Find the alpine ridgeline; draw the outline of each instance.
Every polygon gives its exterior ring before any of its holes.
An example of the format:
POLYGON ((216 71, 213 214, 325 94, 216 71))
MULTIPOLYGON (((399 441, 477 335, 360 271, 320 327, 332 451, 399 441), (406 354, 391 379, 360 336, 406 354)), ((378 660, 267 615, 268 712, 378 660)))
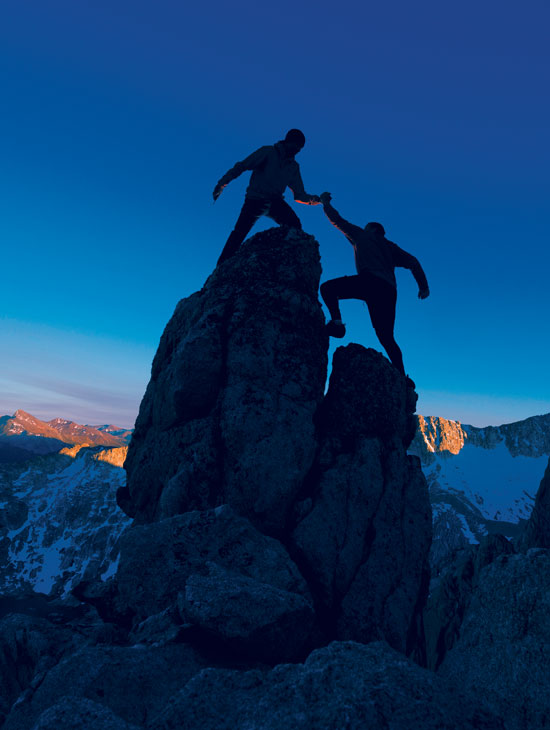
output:
POLYGON ((58 418, 45 422, 20 409, 12 416, 0 416, 0 463, 6 462, 10 463, 27 460, 37 455, 57 452, 69 445, 97 446, 110 447, 126 447, 132 431, 109 425, 97 426, 81 425, 69 420, 58 418))

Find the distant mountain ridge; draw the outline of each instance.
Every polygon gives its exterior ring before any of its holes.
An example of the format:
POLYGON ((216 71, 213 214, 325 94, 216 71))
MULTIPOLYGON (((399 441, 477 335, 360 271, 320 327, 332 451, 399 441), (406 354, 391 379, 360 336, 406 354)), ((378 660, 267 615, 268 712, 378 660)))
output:
POLYGON ((530 417, 521 421, 504 424, 499 426, 477 427, 459 423, 461 422, 438 417, 418 416, 418 431, 415 443, 422 452, 421 457, 426 462, 430 461, 429 454, 448 452, 456 456, 467 442, 488 449, 494 448, 502 441, 513 456, 537 457, 550 454, 550 414, 530 417))
POLYGON ((113 436, 117 436, 124 439, 128 442, 133 432, 133 429, 127 429, 121 428, 111 424, 112 425, 105 425, 93 426, 87 425, 86 428, 94 428, 101 432, 108 433, 113 436))
POLYGON ((529 518, 537 491, 550 455, 550 413, 531 417, 518 422, 481 428, 438 417, 417 416, 418 425, 417 432, 409 450, 420 457, 429 488, 433 514, 434 539, 431 558, 432 566, 436 570, 457 550, 479 541, 487 534, 500 533, 512 538, 518 536, 523 522, 529 518))
POLYGON ((71 445, 117 447, 127 446, 131 437, 132 430, 124 429, 111 425, 103 425, 99 426, 83 425, 58 417, 46 422, 35 417, 20 408, 12 417, 8 415, 0 417, 0 461, 22 461, 36 454, 42 454, 58 452, 67 444, 71 445))

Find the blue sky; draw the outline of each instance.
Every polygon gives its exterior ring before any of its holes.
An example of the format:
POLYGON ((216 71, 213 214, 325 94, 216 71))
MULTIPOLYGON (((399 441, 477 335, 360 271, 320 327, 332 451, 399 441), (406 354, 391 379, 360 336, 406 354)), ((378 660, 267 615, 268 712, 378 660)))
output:
MULTIPOLYGON (((433 296, 419 302, 411 273, 400 270, 396 336, 420 396, 418 411, 480 425, 496 424, 550 411, 548 312, 549 230, 549 55, 547 37, 550 8, 547 2, 470 2, 300 3, 214 2, 196 4, 168 1, 5 0, 0 11, 0 75, 3 109, 0 119, 0 240, 3 256, 0 296, 0 411, 7 414, 20 407, 40 417, 133 425, 160 335, 178 300, 199 288, 210 273, 241 207, 247 176, 232 183, 213 207, 210 191, 227 168, 259 146, 279 140, 290 127, 303 128, 308 142, 298 157, 307 192, 331 191, 339 213, 358 224, 377 219, 385 225, 388 237, 421 259, 433 296)), ((325 279, 353 272, 352 249, 317 207, 296 206, 305 228, 319 239, 325 279)), ((379 348, 364 305, 353 301, 342 306, 349 340, 379 348)))

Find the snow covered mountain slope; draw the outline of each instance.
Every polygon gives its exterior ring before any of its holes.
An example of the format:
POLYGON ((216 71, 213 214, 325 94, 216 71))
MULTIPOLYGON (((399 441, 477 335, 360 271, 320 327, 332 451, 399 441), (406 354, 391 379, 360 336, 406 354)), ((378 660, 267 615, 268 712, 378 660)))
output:
POLYGON ((65 595, 81 578, 98 575, 107 577, 114 568, 117 553, 116 544, 121 533, 131 521, 117 506, 115 498, 116 489, 125 484, 125 473, 122 467, 127 451, 126 447, 107 449, 99 447, 87 448, 78 445, 47 456, 39 456, 23 464, 0 464, 0 594, 11 595, 32 591, 55 595, 65 595))
POLYGON ((473 542, 478 542, 483 535, 498 532, 512 538, 517 535, 524 520, 528 519, 550 454, 550 414, 496 427, 478 428, 442 418, 418 416, 418 431, 409 451, 419 456, 429 485, 434 524, 434 538, 432 552, 432 568, 438 569, 452 552, 473 542))

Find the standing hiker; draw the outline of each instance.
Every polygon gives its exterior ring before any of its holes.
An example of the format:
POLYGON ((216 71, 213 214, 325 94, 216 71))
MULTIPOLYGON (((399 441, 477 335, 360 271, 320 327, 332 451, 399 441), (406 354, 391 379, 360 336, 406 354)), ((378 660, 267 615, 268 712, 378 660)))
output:
POLYGON ((226 185, 245 171, 252 170, 250 182, 246 191, 245 200, 234 229, 230 235, 218 260, 218 264, 234 254, 260 216, 265 215, 271 218, 279 225, 302 229, 301 223, 297 215, 283 198, 283 194, 287 186, 291 189, 297 202, 309 205, 317 205, 320 201, 319 196, 309 194, 305 192, 299 166, 294 157, 305 145, 305 136, 299 129, 291 129, 286 135, 285 139, 274 144, 261 147, 242 161, 235 164, 217 183, 212 194, 215 202, 226 185))
POLYGON ((343 219, 332 206, 330 193, 324 193, 320 196, 325 213, 333 225, 339 229, 351 243, 354 249, 357 275, 341 277, 324 282, 320 287, 321 295, 331 315, 331 319, 326 326, 329 335, 339 338, 344 337, 346 330, 342 321, 339 303, 340 299, 358 299, 366 302, 374 329, 392 364, 405 376, 405 373, 401 351, 394 338, 394 328, 396 308, 397 288, 394 270, 396 266, 406 268, 411 271, 419 287, 418 298, 423 299, 428 297, 430 292, 425 274, 418 260, 385 237, 385 229, 380 223, 370 222, 363 229, 343 219))

